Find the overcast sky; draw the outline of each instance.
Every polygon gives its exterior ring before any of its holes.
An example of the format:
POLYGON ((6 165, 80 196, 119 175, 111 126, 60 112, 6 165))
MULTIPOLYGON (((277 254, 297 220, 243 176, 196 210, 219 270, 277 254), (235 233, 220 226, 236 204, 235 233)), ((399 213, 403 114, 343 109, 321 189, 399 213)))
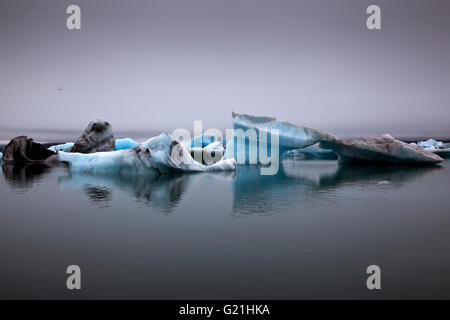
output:
POLYGON ((69 0, 0 0, 0 127, 68 129, 82 130, 92 118, 109 120, 115 130, 171 130, 178 127, 193 128, 193 120, 204 120, 204 127, 227 128, 231 126, 231 111, 276 117, 296 123, 337 133, 372 133, 415 134, 423 132, 450 134, 450 0, 405 1, 355 0, 326 1, 316 0, 133 0, 123 1, 101 0, 80 1, 69 0), (380 4, 382 30, 371 31, 366 28, 366 9, 369 4, 380 4), (81 8, 81 30, 67 30, 66 25, 66 7, 77 3, 81 8))

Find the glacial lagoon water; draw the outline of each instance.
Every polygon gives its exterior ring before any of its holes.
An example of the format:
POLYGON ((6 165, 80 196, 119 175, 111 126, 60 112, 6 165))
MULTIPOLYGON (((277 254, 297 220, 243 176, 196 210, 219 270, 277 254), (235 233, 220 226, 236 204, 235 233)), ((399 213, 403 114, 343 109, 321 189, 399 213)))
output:
POLYGON ((111 175, 74 174, 63 168, 3 166, 0 178, 0 298, 60 298, 231 299, 374 298, 450 298, 450 164, 448 160, 436 167, 340 166, 334 161, 285 161, 276 176, 261 176, 258 166, 238 166, 237 172, 205 173, 165 176, 152 180, 143 177, 127 178, 111 175), (381 267, 381 290, 371 291, 366 288, 366 268, 373 263, 381 267), (81 267, 81 290, 66 290, 66 267, 74 264, 81 267))

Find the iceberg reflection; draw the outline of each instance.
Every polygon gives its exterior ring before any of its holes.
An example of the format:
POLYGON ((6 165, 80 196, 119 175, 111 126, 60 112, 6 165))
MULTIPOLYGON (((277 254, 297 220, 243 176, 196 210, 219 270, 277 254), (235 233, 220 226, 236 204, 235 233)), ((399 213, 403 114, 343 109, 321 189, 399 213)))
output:
POLYGON ((383 188, 399 188, 417 178, 443 168, 439 166, 424 167, 412 166, 397 166, 349 165, 339 164, 335 161, 287 161, 282 163, 281 167, 277 175, 261 175, 258 166, 239 166, 236 179, 233 184, 233 215, 272 215, 292 207, 292 202, 302 202, 307 205, 329 204, 330 199, 340 199, 336 194, 340 189, 351 189, 351 194, 383 188))
POLYGON ((12 188, 16 189, 20 189, 23 191, 25 191, 32 188, 35 182, 40 181, 44 176, 50 172, 51 169, 52 168, 44 164, 38 163, 25 163, 21 164, 2 164, 2 171, 5 179, 12 188))
POLYGON ((113 192, 118 191, 132 197, 146 205, 164 211, 169 212, 178 204, 190 181, 192 175, 186 174, 167 175, 154 177, 144 176, 125 176, 118 174, 111 174, 107 175, 97 174, 69 173, 69 174, 58 177, 58 181, 61 188, 77 188, 83 190, 93 203, 102 207, 107 206, 109 201, 111 201, 113 192))

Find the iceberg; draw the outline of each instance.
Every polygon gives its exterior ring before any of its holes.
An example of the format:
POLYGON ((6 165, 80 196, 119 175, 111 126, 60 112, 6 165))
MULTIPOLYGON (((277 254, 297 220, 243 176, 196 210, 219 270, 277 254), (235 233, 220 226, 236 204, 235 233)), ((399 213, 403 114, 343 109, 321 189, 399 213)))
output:
POLYGON ((364 137, 357 139, 340 139, 336 141, 320 142, 320 148, 330 149, 336 152, 339 156, 339 161, 343 163, 373 162, 378 163, 415 164, 435 164, 444 160, 441 157, 421 147, 405 143, 395 139, 387 133, 379 137, 364 137))
POLYGON ((115 141, 113 133, 112 128, 109 122, 98 119, 90 122, 82 134, 74 144, 74 145, 67 150, 68 152, 91 153, 103 151, 115 151, 115 141))
POLYGON ((186 147, 176 141, 173 141, 167 132, 150 139, 138 146, 131 149, 108 152, 99 152, 90 154, 74 153, 59 151, 57 160, 68 163, 71 170, 78 172, 109 173, 118 173, 126 175, 135 175, 139 174, 158 175, 173 172, 195 172, 236 170, 236 163, 234 159, 223 159, 209 166, 201 164, 193 159, 186 147))
POLYGON ((2 156, 2 161, 5 163, 29 163, 33 162, 35 163, 44 162, 56 153, 50 150, 49 150, 40 144, 35 142, 32 138, 28 138, 27 136, 19 136, 14 138, 10 141, 6 147, 2 156))
POLYGON ((423 147, 424 149, 431 150, 435 150, 440 148, 443 146, 443 142, 434 140, 435 139, 429 139, 425 141, 420 141, 416 143, 410 143, 413 145, 417 145, 423 147))
POLYGON ((411 143, 411 145, 417 145, 422 147, 425 149, 430 151, 439 156, 443 158, 450 158, 450 143, 445 143, 441 141, 437 141, 433 139, 429 139, 425 141, 420 141, 416 143, 411 143))
POLYGON ((228 138, 225 154, 225 158, 234 158, 239 159, 243 156, 238 154, 238 149, 245 150, 245 163, 251 163, 251 153, 254 152, 257 156, 256 162, 260 162, 259 154, 261 135, 266 136, 266 141, 272 141, 272 134, 278 134, 278 146, 272 146, 271 142, 267 142, 267 151, 269 157, 273 149, 278 149, 278 161, 286 151, 308 147, 322 141, 335 141, 338 139, 336 136, 314 129, 289 123, 290 122, 281 121, 271 117, 249 115, 232 112, 234 135, 228 138), (250 149, 255 146, 254 150, 250 149))
MULTIPOLYGON (((391 136, 387 134, 377 137, 363 137, 359 139, 341 139, 333 135, 318 130, 296 125, 269 117, 262 117, 243 114, 239 114, 232 112, 234 132, 231 141, 228 140, 224 158, 236 158, 241 164, 242 152, 238 149, 245 150, 245 163, 256 163, 261 161, 261 159, 252 162, 250 155, 253 147, 253 153, 257 153, 259 158, 260 139, 262 133, 278 132, 279 141, 278 144, 278 150, 280 156, 287 151, 295 149, 305 148, 320 142, 319 147, 323 149, 328 149, 337 153, 339 157, 339 162, 367 162, 378 163, 380 162, 402 164, 435 164, 444 160, 441 157, 421 147, 408 144, 395 139, 391 136), (238 139, 237 130, 242 129, 241 133, 253 129, 256 134, 245 134, 243 139, 238 139)), ((267 149, 273 150, 271 143, 267 143, 267 149)), ((269 141, 268 137, 264 142, 269 141)))
POLYGON ((269 132, 273 130, 278 130, 279 134, 279 145, 290 150, 307 147, 321 141, 334 141, 338 138, 333 135, 314 129, 289 123, 290 122, 281 121, 271 117, 257 116, 253 116, 245 114, 238 114, 232 111, 233 123, 234 130, 241 129, 245 130, 250 129, 254 129, 257 131, 262 131, 269 132))

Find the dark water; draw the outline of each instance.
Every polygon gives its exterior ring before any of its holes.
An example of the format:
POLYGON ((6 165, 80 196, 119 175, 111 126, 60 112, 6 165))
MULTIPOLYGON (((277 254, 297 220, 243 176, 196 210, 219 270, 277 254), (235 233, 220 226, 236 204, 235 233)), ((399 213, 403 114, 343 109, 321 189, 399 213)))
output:
POLYGON ((277 176, 260 176, 257 166, 240 166, 236 172, 213 174, 189 174, 155 179, 71 174, 64 169, 47 169, 39 166, 19 167, 4 166, 0 181, 0 257, 0 298, 116 298, 251 299, 350 298, 450 298, 450 164, 447 160, 439 167, 339 167, 335 162, 299 161, 285 163, 277 176), (82 288, 79 292, 66 290, 66 267, 72 264, 80 265, 82 272, 82 288), (381 291, 369 291, 366 287, 366 267, 372 264, 380 265, 382 272, 381 291))

